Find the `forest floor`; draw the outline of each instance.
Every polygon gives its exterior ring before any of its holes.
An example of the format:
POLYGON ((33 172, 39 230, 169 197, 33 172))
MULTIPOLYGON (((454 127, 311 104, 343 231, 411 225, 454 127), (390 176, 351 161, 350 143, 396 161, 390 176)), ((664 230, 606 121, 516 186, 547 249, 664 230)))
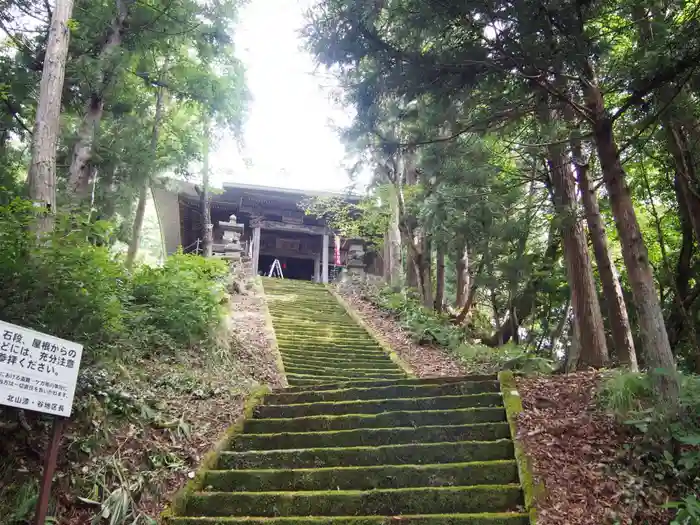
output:
POLYGON ((346 288, 338 288, 337 290, 369 326, 387 342, 393 349, 414 371, 417 377, 444 377, 466 375, 467 371, 464 366, 448 354, 445 350, 433 345, 420 345, 413 341, 407 331, 403 330, 393 317, 346 288))
MULTIPOLYGON (((518 378, 518 388, 523 401, 524 410, 519 419, 519 437, 532 461, 535 478, 545 486, 545 495, 537 504, 539 525, 667 525, 670 521, 670 512, 660 508, 668 496, 664 491, 631 474, 624 465, 623 458, 627 446, 632 444, 632 436, 623 432, 610 415, 603 412, 596 403, 595 392, 601 381, 601 373, 592 371, 563 375, 538 375, 518 378)), ((442 348, 416 344, 394 318, 348 289, 338 290, 369 325, 391 344, 396 352, 413 368, 419 377, 458 376, 468 372, 468 363, 460 363, 442 348)))
MULTIPOLYGON (((240 415, 246 395, 255 387, 264 384, 274 387, 284 386, 284 379, 278 371, 275 354, 269 342, 271 334, 265 322, 265 303, 261 287, 252 281, 248 281, 245 292, 232 297, 226 333, 233 339, 214 352, 196 349, 167 356, 153 356, 133 362, 111 363, 110 370, 116 367, 117 373, 107 381, 114 389, 108 389, 77 413, 66 432, 62 445, 54 490, 60 505, 50 511, 60 525, 86 525, 97 515, 132 515, 128 520, 116 520, 115 523, 156 524, 160 514, 173 495, 194 473, 203 456, 240 415)), ((32 513, 36 491, 36 478, 48 438, 48 424, 38 420, 30 422, 33 428, 20 439, 3 439, 0 428, 0 457, 16 459, 0 461, 0 525, 19 525, 32 513)))

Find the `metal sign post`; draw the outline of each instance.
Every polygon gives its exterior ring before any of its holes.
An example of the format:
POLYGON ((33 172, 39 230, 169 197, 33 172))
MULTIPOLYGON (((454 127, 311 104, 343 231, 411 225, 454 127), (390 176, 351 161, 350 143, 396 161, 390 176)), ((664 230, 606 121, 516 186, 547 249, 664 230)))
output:
POLYGON ((66 419, 57 415, 54 419, 52 429, 52 435, 45 460, 39 494, 36 507, 34 525, 45 525, 46 518, 50 496, 53 476, 57 462, 57 458, 66 423, 66 419))
POLYGON ((53 475, 55 470, 59 448, 66 422, 71 413, 83 347, 79 344, 19 326, 0 321, 0 404, 17 408, 40 412, 54 416, 52 435, 46 455, 34 521, 35 525, 45 525, 53 475))

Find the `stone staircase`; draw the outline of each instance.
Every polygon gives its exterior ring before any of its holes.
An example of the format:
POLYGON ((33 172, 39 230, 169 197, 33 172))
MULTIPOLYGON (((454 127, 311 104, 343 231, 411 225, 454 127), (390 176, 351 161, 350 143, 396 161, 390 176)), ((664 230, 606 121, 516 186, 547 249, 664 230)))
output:
POLYGON ((322 285, 266 278, 264 285, 290 387, 267 395, 208 466, 176 502, 169 522, 178 525, 270 524, 371 525, 398 523, 409 525, 524 525, 531 522, 523 509, 523 499, 514 452, 499 385, 495 376, 472 376, 459 378, 411 379, 399 368, 322 285))

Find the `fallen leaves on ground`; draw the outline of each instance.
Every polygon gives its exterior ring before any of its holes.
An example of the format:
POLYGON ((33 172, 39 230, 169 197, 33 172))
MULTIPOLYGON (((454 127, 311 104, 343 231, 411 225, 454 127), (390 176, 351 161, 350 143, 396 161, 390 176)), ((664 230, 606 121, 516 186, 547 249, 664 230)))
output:
MULTIPOLYGON (((166 418, 163 428, 156 428, 162 425, 129 421, 116 428, 107 444, 93 451, 83 464, 63 465, 64 470, 57 486, 63 511, 60 523, 64 525, 86 525, 100 508, 85 502, 69 483, 70 478, 90 475, 109 464, 118 465, 130 486, 143 480, 143 490, 134 493, 137 500, 134 507, 140 514, 157 520, 167 504, 198 468, 203 457, 223 435, 226 429, 240 417, 247 392, 258 385, 285 386, 287 380, 280 374, 272 344, 274 335, 266 322, 266 303, 259 283, 249 280, 241 285, 243 292, 230 297, 230 310, 225 337, 232 337, 230 349, 220 356, 216 365, 212 365, 210 354, 195 350, 170 358, 158 357, 136 364, 134 381, 153 391, 166 418), (186 436, 182 434, 179 420, 185 423, 186 436)), ((74 423, 72 430, 78 435, 87 431, 74 423)), ((76 444, 66 440, 63 446, 76 444)))
POLYGON ((518 437, 532 460, 536 477, 545 485, 545 497, 538 501, 538 525, 638 525, 660 525, 669 523, 668 512, 658 507, 664 496, 634 493, 635 479, 617 463, 618 453, 631 438, 621 432, 612 417, 596 408, 594 396, 600 377, 599 372, 580 372, 575 374, 518 378, 518 389, 522 398, 524 409, 518 420, 519 425, 518 437))
POLYGON ((463 366, 441 349, 435 346, 421 345, 414 342, 406 331, 401 328, 394 318, 363 299, 356 294, 339 291, 345 299, 356 311, 367 324, 386 341, 399 356, 413 369, 417 376, 422 378, 437 377, 450 377, 467 375, 463 366))

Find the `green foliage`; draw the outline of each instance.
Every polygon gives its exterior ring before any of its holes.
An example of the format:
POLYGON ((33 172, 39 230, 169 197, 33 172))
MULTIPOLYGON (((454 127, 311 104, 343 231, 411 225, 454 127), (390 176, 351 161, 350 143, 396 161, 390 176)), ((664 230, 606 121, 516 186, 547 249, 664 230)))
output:
POLYGON ((130 302, 133 318, 134 330, 151 327, 156 332, 167 333, 175 345, 191 345, 209 341, 215 332, 223 316, 222 303, 224 296, 224 279, 228 272, 227 264, 220 260, 207 259, 193 255, 185 255, 180 252, 168 258, 163 266, 158 268, 143 266, 137 269, 133 278, 132 298, 130 302))
POLYGON ((157 348, 171 349, 211 343, 223 317, 222 303, 225 287, 224 279, 229 270, 223 262, 179 253, 168 259, 162 267, 140 267, 132 274, 126 271, 120 259, 105 246, 96 245, 88 239, 103 243, 112 233, 110 225, 102 221, 80 224, 73 218, 60 217, 55 232, 40 241, 29 230, 32 220, 32 207, 28 202, 16 198, 0 209, 0 310, 3 314, 3 320, 26 326, 84 344, 83 364, 87 365, 107 355, 132 350, 144 352, 157 348))
POLYGON ((479 344, 472 344, 464 343, 457 348, 456 353, 471 373, 490 374, 503 370, 512 370, 524 374, 549 374, 553 372, 554 368, 552 360, 529 353, 525 348, 511 343, 497 348, 492 348, 479 344))
POLYGON ((356 203, 352 203, 342 197, 317 197, 306 199, 301 205, 306 215, 314 216, 323 220, 343 237, 348 238, 361 238, 367 243, 369 249, 377 249, 382 246, 384 234, 388 224, 388 214, 385 206, 382 206, 378 195, 370 195, 356 203))
POLYGON ((677 509, 677 513, 670 525, 696 525, 700 524, 700 500, 697 495, 692 494, 677 502, 672 502, 666 505, 667 508, 677 509))
POLYGON ((681 383, 680 412, 671 416, 658 407, 651 382, 646 375, 613 370, 599 387, 598 398, 601 405, 634 433, 635 439, 632 445, 627 447, 627 459, 634 471, 643 474, 645 478, 666 483, 677 493, 689 492, 689 496, 681 502, 675 503, 671 506, 678 509, 676 523, 696 525, 695 516, 697 501, 691 494, 700 482, 700 420, 696 417, 700 410, 700 375, 683 375, 681 383))
POLYGON ((381 308, 397 317, 402 327, 407 330, 413 339, 419 344, 433 343, 445 348, 455 350, 464 339, 465 334, 462 329, 451 324, 447 318, 436 314, 432 311, 422 306, 419 298, 412 291, 402 291, 396 292, 389 288, 383 288, 376 297, 376 304, 381 308))

